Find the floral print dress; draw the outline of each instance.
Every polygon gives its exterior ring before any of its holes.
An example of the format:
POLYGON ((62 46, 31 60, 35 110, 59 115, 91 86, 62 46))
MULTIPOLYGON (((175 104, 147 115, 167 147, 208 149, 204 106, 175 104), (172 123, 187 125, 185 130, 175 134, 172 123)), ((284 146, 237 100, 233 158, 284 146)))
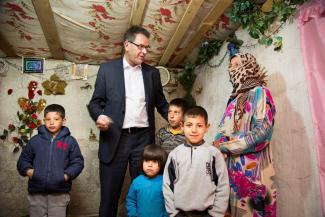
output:
POLYGON ((253 217, 276 217, 276 189, 273 182, 274 172, 270 142, 272 135, 275 111, 275 106, 270 92, 266 87, 258 86, 249 91, 247 100, 244 106, 244 113, 239 124, 239 130, 235 130, 234 123, 235 110, 238 97, 229 102, 220 124, 215 139, 221 143, 220 149, 222 153, 227 154, 227 163, 230 181, 230 186, 231 190, 230 197, 230 209, 232 217, 252 216, 253 217))

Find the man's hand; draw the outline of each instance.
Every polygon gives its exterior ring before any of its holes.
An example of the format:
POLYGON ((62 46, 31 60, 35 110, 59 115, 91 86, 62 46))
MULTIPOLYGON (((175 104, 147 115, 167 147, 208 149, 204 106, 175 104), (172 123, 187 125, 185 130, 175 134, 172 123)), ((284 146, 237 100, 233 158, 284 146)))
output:
POLYGON ((26 174, 31 180, 33 175, 34 169, 29 169, 26 171, 26 174))
POLYGON ((107 131, 109 128, 111 123, 112 125, 113 121, 113 120, 107 116, 105 115, 100 115, 97 120, 96 122, 96 126, 102 131, 107 131))
POLYGON ((64 174, 64 180, 65 182, 69 180, 69 178, 67 174, 64 174))

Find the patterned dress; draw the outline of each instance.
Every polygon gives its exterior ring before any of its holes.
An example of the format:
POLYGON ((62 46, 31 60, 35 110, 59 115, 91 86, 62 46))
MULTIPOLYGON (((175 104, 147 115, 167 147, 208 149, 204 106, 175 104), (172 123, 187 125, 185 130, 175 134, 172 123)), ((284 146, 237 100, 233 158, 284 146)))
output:
POLYGON ((239 95, 228 103, 227 107, 220 124, 215 139, 221 143, 220 149, 222 153, 227 154, 227 163, 230 181, 231 192, 230 195, 230 206, 231 216, 236 217, 250 216, 251 217, 276 217, 276 189, 273 182, 274 172, 270 143, 272 135, 275 110, 275 106, 269 90, 262 86, 258 86, 248 91, 248 97, 244 107, 244 113, 238 124, 239 129, 235 130, 234 124, 235 122, 235 111, 237 100, 240 96, 239 95))

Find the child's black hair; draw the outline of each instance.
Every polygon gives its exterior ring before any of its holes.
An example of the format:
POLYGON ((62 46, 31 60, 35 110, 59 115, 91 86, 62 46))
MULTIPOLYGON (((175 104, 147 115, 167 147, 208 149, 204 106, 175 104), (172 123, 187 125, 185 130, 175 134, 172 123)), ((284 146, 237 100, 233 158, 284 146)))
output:
POLYGON ((141 157, 140 164, 140 168, 142 172, 146 175, 143 170, 143 162, 151 160, 158 161, 158 164, 160 168, 159 174, 162 174, 164 170, 164 168, 167 158, 168 154, 167 153, 162 147, 158 145, 153 144, 145 147, 141 157))
POLYGON ((186 111, 188 107, 188 103, 182 98, 176 98, 172 100, 171 100, 169 104, 169 106, 175 106, 181 108, 183 113, 185 113, 185 111, 186 111))
POLYGON ((44 110, 44 118, 47 114, 47 113, 51 112, 55 112, 59 113, 59 115, 63 118, 65 118, 65 111, 64 107, 58 104, 53 104, 46 106, 46 108, 44 110))
POLYGON ((183 118, 184 122, 186 117, 191 117, 200 116, 204 118, 205 122, 205 124, 208 124, 208 115, 206 111, 203 107, 199 106, 194 106, 190 108, 189 108, 184 114, 183 118))

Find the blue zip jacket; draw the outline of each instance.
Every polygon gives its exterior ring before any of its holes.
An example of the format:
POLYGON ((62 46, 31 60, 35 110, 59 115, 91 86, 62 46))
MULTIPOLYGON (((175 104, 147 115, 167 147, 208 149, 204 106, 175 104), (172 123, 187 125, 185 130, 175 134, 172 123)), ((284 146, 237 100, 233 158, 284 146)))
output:
POLYGON ((21 176, 25 176, 28 169, 32 168, 34 171, 32 178, 28 182, 28 193, 51 193, 68 192, 71 190, 72 180, 76 178, 81 172, 84 166, 84 160, 77 142, 75 138, 71 136, 68 128, 63 126, 57 136, 53 138, 51 133, 47 130, 45 126, 41 125, 38 129, 38 135, 33 136, 22 152, 17 163, 17 168, 21 176), (69 178, 68 181, 64 181, 64 174, 67 174, 69 178))

